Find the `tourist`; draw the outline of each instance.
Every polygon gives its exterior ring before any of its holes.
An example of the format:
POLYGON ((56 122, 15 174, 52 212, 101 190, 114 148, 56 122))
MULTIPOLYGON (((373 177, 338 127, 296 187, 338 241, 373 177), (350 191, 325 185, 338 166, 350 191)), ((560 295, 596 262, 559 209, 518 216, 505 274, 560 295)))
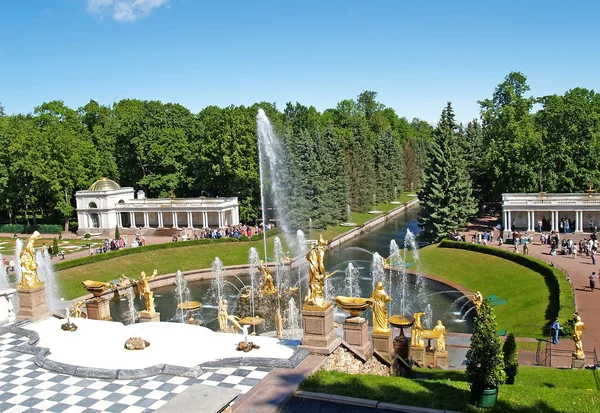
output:
POLYGON ((556 345, 558 344, 558 339, 559 331, 561 330, 561 326, 560 326, 558 317, 556 317, 554 322, 551 327, 551 333, 552 343, 556 345))
POLYGON ((578 248, 576 244, 575 243, 572 247, 571 252, 572 250, 572 255, 573 259, 576 259, 578 251, 578 248))
POLYGON ((591 257, 593 266, 594 265, 596 265, 596 250, 597 252, 596 248, 593 247, 591 251, 591 257))
POLYGON ((14 260, 12 258, 9 262, 9 266, 8 267, 9 271, 14 271, 16 266, 16 264, 14 260))
POLYGON ((593 292, 595 288, 596 277, 596 273, 595 272, 591 272, 593 273, 589 276, 589 282, 591 291, 593 292))
POLYGON ((61 257, 61 260, 64 260, 65 256, 65 251, 63 250, 62 249, 60 253, 61 257))
POLYGON ((89 252, 89 254, 91 257, 94 253, 93 249, 90 245, 89 252))
POLYGON ((528 243, 526 243, 525 245, 524 243, 523 251, 524 255, 528 255, 529 251, 528 243))

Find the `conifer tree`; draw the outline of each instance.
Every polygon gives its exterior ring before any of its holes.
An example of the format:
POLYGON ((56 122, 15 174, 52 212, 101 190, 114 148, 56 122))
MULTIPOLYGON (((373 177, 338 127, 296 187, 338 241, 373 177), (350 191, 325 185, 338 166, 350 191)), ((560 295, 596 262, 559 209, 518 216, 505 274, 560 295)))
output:
POLYGON ((424 174, 424 181, 419 196, 422 208, 419 219, 419 224, 423 231, 423 238, 429 241, 436 242, 447 235, 450 231, 466 224, 468 220, 476 211, 476 205, 472 193, 472 184, 462 150, 460 149, 458 126, 455 121, 450 101, 442 112, 441 118, 435 132, 424 174))
POLYGON ((373 196, 375 189, 375 176, 373 152, 370 139, 370 131, 365 121, 360 121, 355 127, 353 133, 353 137, 347 151, 349 184, 350 188, 350 204, 353 211, 365 212, 373 203, 373 196))

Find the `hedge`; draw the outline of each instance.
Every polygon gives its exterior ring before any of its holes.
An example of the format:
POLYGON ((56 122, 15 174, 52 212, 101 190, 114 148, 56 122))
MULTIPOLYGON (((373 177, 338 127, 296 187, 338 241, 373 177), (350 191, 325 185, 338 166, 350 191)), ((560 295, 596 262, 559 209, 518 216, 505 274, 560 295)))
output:
MULTIPOLYGON (((541 274, 543 276, 549 291, 549 304, 546 310, 545 318, 550 326, 556 316, 563 320, 569 320, 573 318, 574 310, 573 296, 571 287, 562 271, 536 258, 493 247, 482 245, 445 239, 441 241, 440 247, 445 248, 454 248, 467 250, 492 255, 515 262, 541 274)), ((565 334, 570 335, 569 327, 567 323, 563 327, 565 334)))
MULTIPOLYGON (((133 248, 126 248, 109 252, 61 262, 55 265, 55 270, 60 271, 80 266, 112 259, 133 254, 137 254, 142 253, 159 250, 217 243, 240 242, 247 242, 258 241, 262 239, 264 235, 253 235, 251 238, 243 237, 239 239, 233 238, 207 239, 202 239, 179 242, 167 242, 159 244, 155 244, 133 248)), ((281 233, 280 227, 267 231, 268 237, 277 235, 281 233)))
POLYGON ((13 233, 28 234, 32 233, 36 230, 41 233, 46 234, 59 234, 63 231, 63 227, 61 225, 49 224, 40 224, 35 226, 31 225, 15 224, 4 224, 0 226, 0 233, 13 233))

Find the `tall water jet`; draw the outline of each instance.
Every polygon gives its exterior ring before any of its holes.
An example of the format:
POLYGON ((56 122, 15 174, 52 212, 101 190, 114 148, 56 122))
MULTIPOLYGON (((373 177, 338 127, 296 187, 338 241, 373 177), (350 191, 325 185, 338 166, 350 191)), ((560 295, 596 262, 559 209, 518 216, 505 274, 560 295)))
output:
POLYGON ((288 301, 288 307, 285 313, 286 322, 288 333, 287 331, 288 338, 297 339, 296 335, 299 329, 299 310, 297 306, 293 297, 288 301))
MULTIPOLYGON (((4 265, 0 265, 0 290, 9 288, 9 284, 8 277, 7 269, 4 265)), ((0 256, 0 262, 3 262, 3 257, 1 253, 0 256)))
POLYGON ((423 322, 423 327, 426 329, 432 329, 433 327, 433 313, 431 305, 428 303, 425 310, 425 314, 423 322))
POLYGON ((250 288, 250 297, 252 317, 255 317, 255 293, 258 287, 257 275, 260 264, 260 258, 257 249, 252 246, 249 251, 249 264, 250 288))
POLYGON ((359 284, 359 278, 360 274, 359 270, 354 267, 352 263, 349 263, 345 271, 345 286, 343 295, 349 297, 361 297, 361 290, 359 284))
MULTIPOLYGON (((398 280, 401 269, 404 265, 400 250, 395 240, 392 239, 390 242, 389 251, 389 262, 390 268, 388 272, 388 282, 389 294, 396 293, 398 286, 398 280)), ((389 306, 390 308, 399 306, 397 303, 392 302, 389 306)), ((406 298, 401 296, 400 302, 400 306, 402 306, 402 301, 406 298)), ((402 286, 402 279, 400 279, 400 289, 402 286)))
POLYGON ((126 324, 135 324, 136 321, 139 315, 135 308, 134 301, 134 294, 133 287, 128 287, 127 291, 128 311, 126 312, 125 317, 126 324))
POLYGON ((384 288, 391 297, 392 295, 387 284, 387 280, 385 278, 385 273, 383 265, 383 261, 379 253, 375 252, 373 256, 371 267, 372 285, 374 292, 378 281, 380 281, 384 284, 384 288))
POLYGON ((209 301, 218 305, 222 298, 223 298, 223 294, 225 282, 222 272, 223 272, 223 262, 216 256, 212 263, 212 268, 213 276, 210 287, 208 291, 209 301))
POLYGON ((298 302, 301 303, 303 298, 302 293, 302 280, 304 275, 308 273, 308 263, 306 259, 306 255, 308 251, 307 243, 305 237, 305 235, 302 230, 297 230, 296 234, 297 238, 298 246, 298 252, 300 263, 297 272, 298 276, 298 280, 297 284, 298 288, 298 295, 299 299, 298 302))
MULTIPOLYGON (((176 282, 175 295, 178 307, 182 303, 191 301, 191 293, 188 284, 187 280, 185 279, 182 271, 178 270, 176 274, 176 282)), ((180 308, 180 318, 182 323, 186 322, 185 321, 184 313, 184 309, 180 308)))
MULTIPOLYGON (((277 221, 286 234, 288 229, 282 213, 284 211, 283 206, 284 192, 283 194, 284 174, 284 164, 283 152, 278 138, 271 123, 263 109, 259 108, 256 119, 257 123, 257 129, 259 160, 259 169, 261 189, 261 202, 263 225, 266 225, 265 188, 265 173, 263 163, 268 164, 269 178, 272 198, 275 209, 278 212, 277 221)), ((267 257, 266 234, 266 227, 263 227, 264 233, 263 240, 265 261, 267 257)))
POLYGON ((45 293, 47 305, 50 310, 57 311, 62 307, 58 291, 58 285, 56 279, 56 274, 52 266, 51 258, 48 252, 36 251, 36 261, 38 266, 37 271, 39 279, 45 284, 45 293))
POLYGON ((426 278, 420 275, 420 261, 418 245, 416 241, 415 236, 408 228, 407 231, 404 245, 405 255, 409 251, 411 251, 415 269, 416 277, 417 303, 421 304, 426 302, 427 289, 426 282, 426 278))
POLYGON ((352 222, 351 208, 349 204, 347 206, 347 221, 348 223, 352 222))

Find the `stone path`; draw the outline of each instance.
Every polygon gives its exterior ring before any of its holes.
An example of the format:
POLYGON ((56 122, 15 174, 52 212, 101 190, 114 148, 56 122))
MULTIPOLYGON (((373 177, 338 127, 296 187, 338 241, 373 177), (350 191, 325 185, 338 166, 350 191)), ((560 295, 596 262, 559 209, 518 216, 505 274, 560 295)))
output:
POLYGON ((244 394, 268 375, 271 368, 255 367, 233 367, 213 369, 196 378, 188 378, 162 374, 152 377, 134 380, 110 380, 90 379, 51 372, 38 367, 34 362, 35 356, 19 352, 17 347, 27 342, 29 338, 9 333, 0 334, 0 412, 150 412, 162 406, 174 397, 196 383, 214 386, 236 388, 244 394))
MULTIPOLYGON (((540 244, 539 233, 534 233, 532 246, 530 244, 530 255, 553 264, 565 272, 570 278, 574 290, 577 310, 586 326, 583 335, 583 344, 586 355, 586 364, 593 364, 593 348, 600 348, 600 324, 597 319, 600 313, 600 291, 590 291, 588 276, 594 271, 598 274, 600 273, 600 255, 596 266, 592 266, 591 258, 584 254, 577 257, 558 255, 550 256, 550 246, 540 244)), ((553 346, 553 366, 557 365, 554 360, 565 359, 570 364, 570 354, 574 349, 574 345, 570 337, 562 337, 558 346, 553 346)), ((477 231, 491 228, 496 218, 480 218, 469 225, 467 233, 467 241, 471 240, 470 236, 477 231)), ((560 239, 570 238, 578 241, 583 237, 589 237, 589 234, 560 234, 560 239)), ((513 245, 498 246, 496 240, 499 231, 495 231, 494 242, 488 245, 507 250, 513 250, 513 245)), ((568 320, 560 320, 564 323, 568 320)), ((599 281, 596 286, 600 286, 599 281)))

